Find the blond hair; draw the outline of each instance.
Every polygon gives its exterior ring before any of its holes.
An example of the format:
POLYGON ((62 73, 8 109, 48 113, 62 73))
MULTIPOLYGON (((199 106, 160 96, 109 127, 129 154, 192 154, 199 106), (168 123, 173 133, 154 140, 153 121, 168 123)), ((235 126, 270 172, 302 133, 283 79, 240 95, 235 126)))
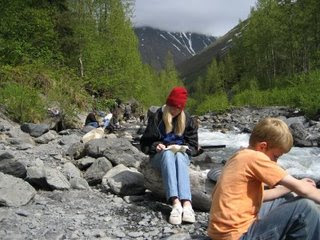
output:
POLYGON ((173 119, 172 115, 169 110, 169 106, 165 105, 163 108, 163 114, 162 118, 165 126, 165 129, 166 133, 169 133, 173 131, 176 135, 181 136, 182 136, 185 130, 186 122, 186 116, 184 111, 182 110, 178 116, 177 115, 177 120, 175 125, 174 127, 173 125, 173 119), (173 126, 174 128, 173 130, 173 126))
POLYGON ((293 144, 293 138, 291 133, 286 123, 280 119, 268 117, 260 121, 254 128, 251 134, 249 141, 250 146, 254 147, 257 143, 262 142, 267 142, 269 148, 278 148, 282 149, 285 153, 289 152, 293 144))

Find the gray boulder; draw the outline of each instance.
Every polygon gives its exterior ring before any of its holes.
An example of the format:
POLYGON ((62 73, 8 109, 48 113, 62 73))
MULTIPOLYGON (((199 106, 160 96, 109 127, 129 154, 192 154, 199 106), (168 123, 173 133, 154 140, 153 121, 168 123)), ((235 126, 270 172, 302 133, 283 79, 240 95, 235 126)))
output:
POLYGON ((76 142, 72 144, 71 145, 66 152, 66 155, 69 156, 74 159, 79 159, 85 156, 85 145, 83 143, 79 142, 76 142))
POLYGON ((67 162, 63 165, 62 172, 67 179, 69 180, 73 178, 79 178, 81 177, 81 173, 79 169, 72 163, 71 162, 67 162))
POLYGON ((71 134, 69 135, 62 135, 62 138, 58 141, 59 145, 61 145, 66 147, 67 150, 72 144, 80 142, 81 138, 81 136, 79 136, 76 134, 71 134))
POLYGON ((86 157, 82 158, 76 161, 76 166, 81 170, 85 170, 89 168, 95 161, 97 159, 90 157, 86 157))
POLYGON ((34 197, 36 193, 36 190, 28 183, 19 178, 13 177, 14 176, 4 174, 0 172, 0 206, 17 207, 27 204, 34 197))
POLYGON ((99 157, 103 156, 110 160, 114 165, 122 164, 128 167, 133 167, 138 168, 145 155, 132 145, 128 140, 120 138, 114 139, 96 139, 89 142, 85 145, 87 155, 94 157, 99 157))
POLYGON ((37 124, 29 123, 25 123, 21 125, 21 130, 24 132, 28 133, 33 137, 39 137, 45 133, 49 131, 49 126, 45 124, 37 124))
POLYGON ((135 169, 130 169, 125 166, 121 164, 113 168, 104 175, 102 181, 103 186, 107 189, 111 189, 115 194, 123 196, 127 196, 143 194, 145 192, 144 179, 143 175, 135 169))
POLYGON ((91 185, 95 185, 101 183, 102 179, 103 176, 112 168, 112 164, 109 160, 104 157, 103 157, 96 159, 94 163, 88 168, 84 175, 84 177, 88 182, 91 185))
POLYGON ((298 116, 296 117, 291 117, 286 119, 282 119, 286 122, 286 124, 289 126, 293 124, 299 124, 303 125, 306 124, 307 120, 305 117, 306 116, 298 116))
POLYGON ((56 139, 58 135, 55 131, 51 130, 47 132, 39 137, 38 136, 35 140, 36 143, 42 144, 46 144, 56 139))
POLYGON ((89 190, 90 188, 89 184, 88 183, 84 178, 79 177, 75 177, 70 179, 71 188, 81 190, 89 190))
POLYGON ((26 169, 25 165, 19 160, 17 160, 15 159, 13 154, 9 152, 5 151, 0 151, 0 172, 14 176, 20 178, 24 178, 26 175, 27 170, 26 169))
POLYGON ((289 128, 290 128, 291 131, 294 139, 294 145, 300 147, 312 147, 313 145, 312 141, 309 138, 309 133, 307 132, 302 124, 303 123, 296 122, 294 123, 292 123, 289 128))
POLYGON ((39 166, 35 166, 27 168, 27 172, 26 181, 27 181, 31 184, 42 189, 51 190, 63 190, 70 189, 71 186, 67 179, 61 172, 56 169, 50 168, 51 167, 39 166))

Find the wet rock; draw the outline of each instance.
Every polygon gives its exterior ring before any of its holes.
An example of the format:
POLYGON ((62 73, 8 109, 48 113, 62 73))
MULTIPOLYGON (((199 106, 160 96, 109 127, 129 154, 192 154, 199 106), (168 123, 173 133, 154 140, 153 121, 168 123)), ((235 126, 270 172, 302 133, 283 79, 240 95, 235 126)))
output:
POLYGON ((313 142, 308 139, 309 135, 307 131, 305 130, 303 125, 299 122, 295 122, 290 125, 290 129, 292 133, 294 140, 294 145, 300 147, 309 147, 313 146, 313 142))

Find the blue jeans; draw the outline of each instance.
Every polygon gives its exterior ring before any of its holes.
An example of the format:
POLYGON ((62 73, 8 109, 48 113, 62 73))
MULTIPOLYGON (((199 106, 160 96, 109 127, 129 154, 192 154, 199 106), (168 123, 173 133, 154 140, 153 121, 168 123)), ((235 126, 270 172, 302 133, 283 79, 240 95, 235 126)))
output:
POLYGON ((187 200, 191 201, 191 195, 189 173, 189 167, 190 161, 189 157, 186 153, 178 152, 175 155, 171 150, 166 150, 155 154, 151 159, 151 163, 152 167, 160 171, 162 176, 164 186, 166 193, 167 201, 172 197, 177 197, 182 200, 187 200))
POLYGON ((320 240, 320 212, 314 202, 310 200, 288 194, 284 197, 273 200, 274 201, 265 202, 262 206, 259 213, 259 218, 250 227, 247 233, 243 234, 240 240, 278 240, 282 239, 307 240, 320 240))

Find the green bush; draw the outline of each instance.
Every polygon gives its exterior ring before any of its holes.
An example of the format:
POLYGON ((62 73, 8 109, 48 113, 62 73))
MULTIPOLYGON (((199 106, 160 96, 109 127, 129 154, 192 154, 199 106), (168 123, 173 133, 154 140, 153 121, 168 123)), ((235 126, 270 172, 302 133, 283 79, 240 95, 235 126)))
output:
POLYGON ((104 111, 108 109, 110 110, 114 108, 116 105, 116 99, 106 99, 100 98, 96 100, 94 104, 94 109, 97 110, 102 110, 104 111))
POLYGON ((198 105, 195 110, 195 113, 199 115, 209 112, 222 112, 226 110, 230 107, 227 96, 225 93, 221 93, 210 96, 206 96, 204 101, 198 104, 198 105))
POLYGON ((19 85, 15 83, 4 83, 0 89, 0 100, 10 117, 16 121, 21 122, 36 122, 40 121, 44 118, 46 111, 42 99, 41 99, 38 91, 27 86, 23 85, 19 85))
POLYGON ((48 70, 46 74, 52 81, 51 87, 47 90, 46 94, 46 98, 48 106, 52 102, 57 103, 64 116, 68 117, 67 121, 72 119, 79 111, 89 108, 93 104, 92 98, 88 95, 83 86, 83 81, 74 74, 70 70, 62 68, 58 70, 48 70))
POLYGON ((286 87, 280 88, 275 88, 263 91, 254 89, 250 90, 245 90, 233 96, 232 104, 236 106, 246 106, 244 105, 260 107, 269 106, 278 106, 280 105, 299 108, 305 112, 308 116, 313 117, 317 113, 320 108, 319 106, 320 98, 320 71, 315 71, 308 74, 302 74, 298 76, 294 76, 291 81, 287 78, 291 85, 286 87))
POLYGON ((0 67, 0 84, 2 83, 3 88, 1 90, 3 102, 9 114, 14 117, 15 120, 20 121, 40 121, 45 116, 39 113, 40 105, 42 110, 52 106, 58 107, 64 115, 71 118, 76 115, 79 111, 87 108, 92 105, 92 100, 85 90, 83 80, 76 75, 73 71, 68 68, 58 67, 50 67, 38 62, 34 62, 34 63, 27 65, 13 67, 8 65, 0 67), (26 117, 24 112, 19 111, 19 102, 21 102, 28 105, 29 112, 33 112, 30 116, 26 117), (32 99, 35 103, 29 103, 32 99), (30 97, 30 99, 25 100, 26 97, 30 97))

